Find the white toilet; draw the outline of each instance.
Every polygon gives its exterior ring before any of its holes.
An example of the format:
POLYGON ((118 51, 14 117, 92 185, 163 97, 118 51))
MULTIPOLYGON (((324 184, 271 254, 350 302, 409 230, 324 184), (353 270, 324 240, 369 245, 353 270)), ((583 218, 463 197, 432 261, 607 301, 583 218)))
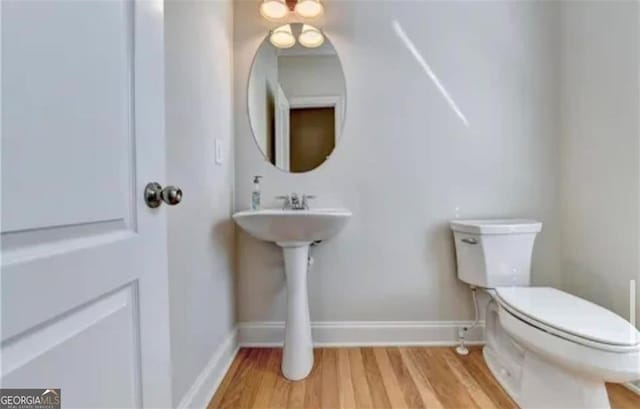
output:
POLYGON ((450 223, 454 234, 459 279, 473 286, 485 289, 491 296, 486 315, 486 344, 483 350, 485 361, 500 384, 522 408, 610 408, 604 382, 625 382, 640 379, 640 334, 628 321, 608 310, 570 294, 548 287, 530 287, 531 259, 535 238, 542 226, 539 221, 514 220, 457 220, 450 223))

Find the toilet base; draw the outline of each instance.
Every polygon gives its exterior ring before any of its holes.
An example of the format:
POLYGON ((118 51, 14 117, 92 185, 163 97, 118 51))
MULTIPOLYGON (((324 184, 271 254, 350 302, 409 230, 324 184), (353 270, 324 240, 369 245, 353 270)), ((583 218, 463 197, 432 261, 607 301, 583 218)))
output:
POLYGON ((494 377, 511 398, 523 409, 556 409, 560 408, 609 409, 610 405, 604 382, 579 378, 574 374, 565 372, 553 365, 549 364, 532 353, 525 353, 524 363, 520 380, 506 369, 500 359, 492 349, 485 347, 482 352, 486 363, 494 377))
POLYGON ((525 355, 520 394, 518 404, 523 408, 555 409, 560 408, 610 408, 610 405, 604 381, 593 380, 580 377, 576 374, 568 372, 555 365, 549 363, 534 353, 528 351, 525 355))
POLYGON ((519 395, 518 393, 519 389, 518 380, 513 377, 503 364, 498 356, 492 349, 485 346, 483 349, 483 356, 488 368, 503 389, 514 401, 519 402, 519 395))

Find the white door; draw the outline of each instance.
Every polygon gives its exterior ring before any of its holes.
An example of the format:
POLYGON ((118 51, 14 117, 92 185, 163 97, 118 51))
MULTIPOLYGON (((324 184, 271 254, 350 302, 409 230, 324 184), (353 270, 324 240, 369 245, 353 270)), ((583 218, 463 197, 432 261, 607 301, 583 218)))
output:
POLYGON ((145 1, 107 0, 75 1, 58 0, 26 1, 2 0, 2 171, 1 372, 2 387, 61 388, 62 407, 162 407, 171 406, 165 211, 169 211, 166 205, 154 210, 145 206, 142 193, 146 182, 165 182, 163 12, 161 0, 145 1))
POLYGON ((275 118, 276 136, 275 140, 276 166, 284 170, 289 170, 290 164, 290 107, 289 102, 284 92, 279 84, 277 84, 275 96, 276 113, 275 118))

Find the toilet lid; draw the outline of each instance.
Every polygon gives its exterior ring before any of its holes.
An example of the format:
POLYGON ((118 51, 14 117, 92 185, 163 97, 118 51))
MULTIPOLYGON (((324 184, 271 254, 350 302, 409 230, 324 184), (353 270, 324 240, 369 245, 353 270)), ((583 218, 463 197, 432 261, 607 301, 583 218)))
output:
POLYGON ((640 342, 640 332, 627 321, 613 312, 583 299, 550 287, 504 287, 495 289, 500 300, 519 313, 522 317, 534 325, 538 322, 557 330, 580 338, 599 343, 617 346, 637 346, 640 342))

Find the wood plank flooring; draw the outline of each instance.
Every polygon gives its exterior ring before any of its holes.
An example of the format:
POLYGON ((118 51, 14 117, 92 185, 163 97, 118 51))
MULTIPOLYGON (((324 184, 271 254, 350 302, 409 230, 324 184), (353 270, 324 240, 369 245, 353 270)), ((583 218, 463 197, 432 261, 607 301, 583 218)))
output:
MULTIPOLYGON (((479 347, 473 347, 469 356, 459 357, 452 348, 401 347, 380 348, 315 348, 315 364, 312 372, 304 381, 289 382, 280 374, 281 348, 243 348, 239 352, 207 409, 321 408, 325 409, 354 408, 376 409, 381 408, 517 408, 517 406, 501 388, 485 364, 479 347)), ((612 409, 640 408, 640 397, 620 385, 607 385, 612 409)))

